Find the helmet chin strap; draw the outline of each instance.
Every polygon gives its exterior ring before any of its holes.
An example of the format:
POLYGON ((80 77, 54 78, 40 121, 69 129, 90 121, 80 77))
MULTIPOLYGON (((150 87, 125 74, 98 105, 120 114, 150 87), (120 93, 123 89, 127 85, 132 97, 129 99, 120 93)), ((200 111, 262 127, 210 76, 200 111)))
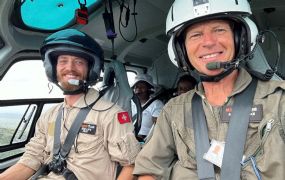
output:
POLYGON ((66 95, 74 95, 88 92, 82 89, 84 88, 79 88, 79 89, 72 91, 67 90, 63 90, 63 94, 66 95))
POLYGON ((241 62, 245 62, 247 57, 243 56, 242 57, 235 59, 229 62, 215 62, 209 63, 206 65, 207 69, 212 70, 220 69, 222 68, 225 70, 217 75, 211 76, 198 72, 195 68, 194 70, 190 70, 190 74, 199 82, 217 82, 219 81, 228 75, 240 66, 241 62))
POLYGON ((211 76, 206 75, 197 71, 198 70, 191 70, 190 73, 196 80, 196 81, 201 82, 217 82, 219 81, 228 75, 232 72, 233 72, 234 69, 238 69, 236 67, 232 67, 230 68, 225 70, 221 73, 217 75, 211 76))

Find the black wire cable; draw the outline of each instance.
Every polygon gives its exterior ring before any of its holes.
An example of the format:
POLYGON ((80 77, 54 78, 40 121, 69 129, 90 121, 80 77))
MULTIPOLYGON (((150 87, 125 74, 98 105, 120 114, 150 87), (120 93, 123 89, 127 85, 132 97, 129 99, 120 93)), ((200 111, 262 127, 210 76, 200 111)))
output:
MULTIPOLYGON (((281 77, 284 81, 285 77, 283 73, 278 71, 278 66, 280 61, 281 51, 280 44, 278 39, 276 35, 273 31, 269 30, 264 30, 260 32, 261 36, 263 36, 267 33, 270 33, 274 39, 276 43, 277 49, 276 48, 277 54, 277 56, 275 62, 273 66, 268 63, 271 69, 272 69, 272 74, 273 72, 272 77, 274 73, 281 77)), ((259 42, 257 43, 263 43, 264 39, 264 37, 261 38, 263 39, 259 42)))
MULTIPOLYGON (((88 104, 86 98, 86 96, 87 94, 84 95, 84 101, 87 107, 94 111, 101 112, 106 111, 112 108, 117 103, 119 99, 120 90, 121 89, 117 88, 118 89, 118 93, 116 94, 118 94, 116 98, 115 102, 111 103, 113 104, 107 108, 103 109, 95 109, 88 104)), ((100 90, 98 98, 92 103, 90 103, 94 105, 93 106, 98 102, 105 93, 107 91, 102 90, 105 92, 101 92, 100 90)))
POLYGON ((132 15, 134 19, 135 29, 135 34, 133 38, 132 39, 128 39, 123 35, 122 31, 121 26, 125 28, 127 28, 129 19, 128 17, 129 15, 130 10, 129 6, 130 2, 129 0, 127 7, 126 5, 125 7, 124 0, 123 0, 121 4, 118 0, 115 1, 120 5, 120 9, 119 24, 119 32, 121 36, 125 41, 130 42, 134 42, 136 40, 137 36, 137 27, 136 14, 137 16, 136 7, 136 0, 134 0, 133 7, 133 12, 130 14, 132 15), (122 15, 124 7, 126 10, 126 15, 125 20, 126 18, 126 24, 123 24, 122 21, 122 15))

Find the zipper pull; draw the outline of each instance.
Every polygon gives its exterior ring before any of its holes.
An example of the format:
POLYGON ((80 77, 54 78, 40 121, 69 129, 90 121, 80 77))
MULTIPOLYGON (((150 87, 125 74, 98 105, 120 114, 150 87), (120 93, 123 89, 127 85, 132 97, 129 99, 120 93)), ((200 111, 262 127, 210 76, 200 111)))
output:
POLYGON ((267 122, 266 129, 264 130, 269 131, 270 131, 272 127, 272 125, 274 121, 274 119, 271 119, 267 122))

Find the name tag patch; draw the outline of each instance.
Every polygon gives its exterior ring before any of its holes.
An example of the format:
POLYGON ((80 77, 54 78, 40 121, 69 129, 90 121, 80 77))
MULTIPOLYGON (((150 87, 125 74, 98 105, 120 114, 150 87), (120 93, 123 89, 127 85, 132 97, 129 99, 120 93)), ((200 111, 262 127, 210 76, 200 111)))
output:
MULTIPOLYGON (((262 120, 263 114, 263 106, 260 104, 256 105, 253 105, 250 116, 249 121, 250 122, 260 122, 262 120)), ((227 106, 222 108, 221 117, 221 121, 226 123, 230 121, 230 119, 232 112, 232 106, 227 106)), ((244 112, 240 112, 238 113, 242 113, 244 112)))
POLYGON ((81 126, 80 130, 78 131, 81 133, 89 134, 94 135, 95 135, 96 131, 96 125, 94 124, 89 124, 83 123, 81 126))

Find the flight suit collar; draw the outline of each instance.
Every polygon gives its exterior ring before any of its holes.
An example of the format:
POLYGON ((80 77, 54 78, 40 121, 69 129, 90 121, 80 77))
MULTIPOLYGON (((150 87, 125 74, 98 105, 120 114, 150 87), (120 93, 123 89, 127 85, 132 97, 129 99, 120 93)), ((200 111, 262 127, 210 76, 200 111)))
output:
POLYGON ((231 97, 245 90, 245 88, 249 85, 252 80, 252 78, 250 74, 243 68, 241 68, 240 70, 239 68, 239 73, 235 83, 233 91, 231 95, 229 96, 231 97))
MULTIPOLYGON (((263 98, 270 94, 274 93, 278 87, 282 89, 285 90, 285 82, 281 83, 280 82, 280 81, 273 80, 267 81, 260 81, 259 79, 258 85, 261 88, 257 88, 255 95, 256 98, 263 98)), ((241 68, 240 70, 239 68, 239 72, 232 94, 228 97, 231 97, 241 92, 249 85, 252 80, 252 76, 243 68, 241 68)), ((203 95, 205 94, 204 91, 202 84, 200 82, 195 90, 202 98, 206 97, 203 95)))
MULTIPOLYGON (((89 105, 93 103, 99 96, 99 95, 98 91, 94 90, 96 89, 90 88, 87 93, 86 95, 82 95, 73 106, 73 107, 82 108, 87 107, 87 103, 89 105)), ((64 107, 67 107, 66 101, 64 99, 64 107)))
MULTIPOLYGON (((231 97, 243 91, 250 83, 252 79, 251 75, 243 68, 241 68, 240 70, 239 68, 239 73, 235 83, 233 91, 231 95, 229 96, 231 97)), ((197 93, 198 94, 203 98, 205 97, 205 94, 204 89, 202 83, 199 83, 196 89, 195 90, 197 93)))
POLYGON ((257 89, 256 94, 256 98, 264 98, 270 94, 273 94, 277 89, 281 89, 285 90, 285 82, 283 81, 273 80, 269 80, 271 81, 259 81, 259 86, 261 87, 257 89))
MULTIPOLYGON (((280 88, 284 90, 285 90, 285 83, 279 83, 282 81, 273 80, 265 81, 259 80, 258 83, 259 88, 256 89, 255 98, 263 98, 270 94, 274 93, 276 90, 276 89, 280 88)), ((233 92, 230 96, 231 97, 241 92, 249 85, 252 80, 252 76, 243 68, 242 67, 239 71, 239 74, 235 84, 233 92)))

